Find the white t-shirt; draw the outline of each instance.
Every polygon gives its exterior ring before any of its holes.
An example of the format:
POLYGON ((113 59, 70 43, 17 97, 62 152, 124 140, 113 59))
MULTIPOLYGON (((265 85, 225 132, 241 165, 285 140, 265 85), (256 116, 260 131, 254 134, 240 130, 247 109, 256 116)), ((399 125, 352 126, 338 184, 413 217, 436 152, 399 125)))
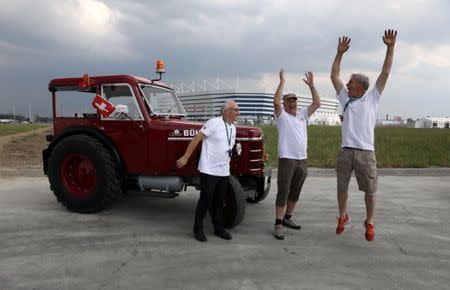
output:
POLYGON ((297 112, 296 116, 286 113, 283 108, 278 118, 275 115, 276 126, 278 130, 278 152, 279 158, 285 158, 301 160, 307 159, 307 125, 309 120, 308 115, 308 109, 305 108, 297 112))
MULTIPOLYGON (((342 147, 350 147, 374 151, 374 130, 376 122, 378 108, 381 95, 375 87, 372 90, 368 91, 360 98, 348 104, 347 108, 343 114, 344 118, 342 126, 342 147)), ((347 89, 344 86, 340 93, 337 97, 343 109, 350 98, 349 98, 347 89)))
POLYGON ((236 133, 236 127, 232 124, 225 124, 224 119, 220 116, 209 120, 204 124, 200 131, 202 133, 207 137, 204 141, 203 139, 200 159, 198 169, 202 173, 217 176, 230 176, 230 168, 229 164, 231 159, 227 150, 231 150, 234 146, 236 133))

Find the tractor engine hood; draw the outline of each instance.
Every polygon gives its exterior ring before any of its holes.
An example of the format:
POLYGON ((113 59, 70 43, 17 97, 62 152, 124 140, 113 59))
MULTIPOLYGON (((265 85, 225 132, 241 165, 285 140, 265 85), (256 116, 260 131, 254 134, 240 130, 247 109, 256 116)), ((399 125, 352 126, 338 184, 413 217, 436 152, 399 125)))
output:
MULTIPOLYGON (((194 137, 199 131, 202 127, 204 123, 202 122, 197 122, 177 120, 171 119, 173 120, 165 120, 160 123, 158 121, 158 126, 162 126, 166 127, 169 132, 169 137, 194 137)), ((263 133, 262 129, 256 127, 246 126, 236 126, 237 130, 236 139, 241 141, 260 140, 263 138, 263 133)))

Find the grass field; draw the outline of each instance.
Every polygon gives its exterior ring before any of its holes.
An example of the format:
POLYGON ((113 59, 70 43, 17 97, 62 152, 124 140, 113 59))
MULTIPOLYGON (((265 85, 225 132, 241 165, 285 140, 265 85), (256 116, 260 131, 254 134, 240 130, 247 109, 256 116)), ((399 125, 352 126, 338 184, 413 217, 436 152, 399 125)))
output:
MULTIPOLYGON (((436 166, 443 167, 450 167, 450 129, 425 129, 382 127, 375 128, 375 150, 379 168, 419 168, 436 166)), ((315 126, 308 126, 308 162, 310 167, 333 168, 335 165, 335 161, 340 147, 341 139, 341 127, 315 126)), ((266 150, 269 155, 269 161, 272 166, 277 166, 277 129, 273 126, 264 126, 262 128, 266 136, 266 150)))
MULTIPOLYGON (((450 129, 424 129, 381 127, 375 128, 375 149, 379 168, 416 168, 431 167, 435 166, 440 167, 450 167, 450 129)), ((337 154, 339 150, 341 141, 341 128, 328 126, 308 126, 308 159, 310 167, 330 168, 334 167, 337 154)), ((277 129, 273 126, 263 126, 262 128, 266 136, 266 150, 269 155, 269 163, 273 166, 277 166, 277 129)), ((22 132, 31 131, 40 128, 50 127, 52 125, 38 124, 0 124, 0 136, 9 135, 22 132)))
POLYGON ((49 127, 52 125, 44 124, 0 124, 0 136, 12 135, 13 134, 30 131, 35 130, 41 128, 49 127))

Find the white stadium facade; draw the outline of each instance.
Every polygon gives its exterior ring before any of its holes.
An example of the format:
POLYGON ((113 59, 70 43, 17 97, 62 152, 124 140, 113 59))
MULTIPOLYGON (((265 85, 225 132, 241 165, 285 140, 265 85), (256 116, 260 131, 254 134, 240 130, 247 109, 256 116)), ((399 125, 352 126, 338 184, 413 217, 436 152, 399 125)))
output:
MULTIPOLYGON (((224 101, 228 99, 234 100, 240 106, 240 115, 237 122, 241 124, 258 125, 264 125, 273 124, 274 113, 273 108, 273 93, 246 92, 242 92, 231 90, 215 90, 213 91, 178 92, 178 96, 188 115, 188 118, 192 120, 205 121, 212 117, 220 115, 220 108, 224 101)), ((323 125, 340 125, 340 120, 338 111, 339 103, 336 99, 325 98, 321 97, 321 106, 310 119, 310 124, 323 125)), ((304 108, 310 105, 312 101, 311 96, 297 94, 299 107, 304 108)))

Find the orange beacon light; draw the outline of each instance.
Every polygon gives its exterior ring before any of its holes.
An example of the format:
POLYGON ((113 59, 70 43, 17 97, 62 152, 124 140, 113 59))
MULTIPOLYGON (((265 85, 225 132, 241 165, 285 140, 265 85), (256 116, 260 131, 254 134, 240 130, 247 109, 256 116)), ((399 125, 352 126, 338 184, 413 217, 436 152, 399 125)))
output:
POLYGON ((156 73, 165 73, 164 64, 165 63, 161 60, 157 60, 156 65, 156 73))

